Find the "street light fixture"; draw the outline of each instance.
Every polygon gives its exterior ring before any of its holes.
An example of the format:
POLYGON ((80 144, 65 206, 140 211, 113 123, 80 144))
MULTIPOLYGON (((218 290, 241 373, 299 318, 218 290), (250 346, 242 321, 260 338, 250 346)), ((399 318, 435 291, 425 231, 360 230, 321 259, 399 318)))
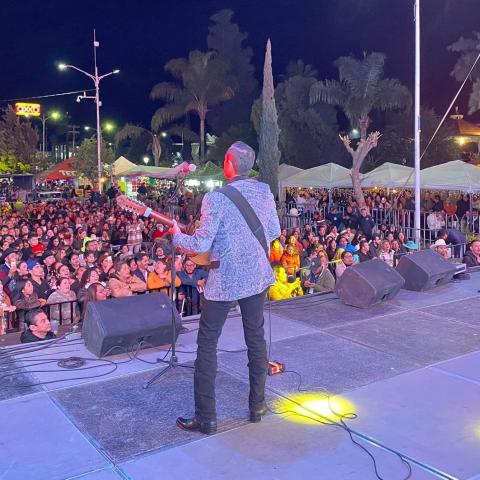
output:
POLYGON ((102 184, 101 180, 102 176, 101 149, 101 138, 100 115, 100 110, 101 104, 99 92, 99 85, 101 80, 113 74, 118 74, 121 70, 116 69, 106 74, 99 76, 96 55, 96 50, 99 46, 99 43, 96 39, 96 33, 94 29, 94 37, 93 41, 94 53, 94 74, 90 74, 82 69, 70 64, 60 63, 58 65, 59 70, 65 70, 69 68, 73 69, 83 74, 88 77, 94 82, 95 88, 95 96, 87 96, 85 91, 83 95, 77 97, 77 101, 81 101, 83 99, 93 99, 96 104, 97 142, 97 158, 98 180, 98 188, 100 193, 102 190, 102 184))
POLYGON ((148 164, 150 160, 148 156, 144 156, 143 158, 143 162, 145 163, 146 166, 148 164))

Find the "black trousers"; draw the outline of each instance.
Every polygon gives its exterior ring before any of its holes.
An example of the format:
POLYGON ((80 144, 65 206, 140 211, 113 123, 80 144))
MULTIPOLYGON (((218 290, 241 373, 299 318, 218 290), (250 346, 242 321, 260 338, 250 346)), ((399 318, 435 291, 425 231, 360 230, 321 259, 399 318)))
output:
MULTIPOLYGON (((216 421, 215 381, 217 370, 217 343, 233 301, 214 301, 203 299, 197 342, 197 357, 195 363, 194 383, 195 405, 195 415, 199 421, 216 421)), ((263 406, 265 399, 265 386, 268 363, 266 345, 264 334, 264 322, 263 311, 266 291, 256 295, 238 300, 240 306, 244 331, 244 336, 248 351, 249 381, 250 385, 249 404, 250 410, 257 410, 263 406)))

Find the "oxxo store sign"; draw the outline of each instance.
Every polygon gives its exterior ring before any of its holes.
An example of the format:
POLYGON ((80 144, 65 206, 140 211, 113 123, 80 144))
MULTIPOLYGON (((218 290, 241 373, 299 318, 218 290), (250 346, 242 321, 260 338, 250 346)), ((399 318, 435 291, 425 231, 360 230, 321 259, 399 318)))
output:
POLYGON ((41 115, 41 105, 37 103, 31 103, 19 102, 15 104, 15 111, 16 115, 21 116, 34 116, 36 117, 41 115))

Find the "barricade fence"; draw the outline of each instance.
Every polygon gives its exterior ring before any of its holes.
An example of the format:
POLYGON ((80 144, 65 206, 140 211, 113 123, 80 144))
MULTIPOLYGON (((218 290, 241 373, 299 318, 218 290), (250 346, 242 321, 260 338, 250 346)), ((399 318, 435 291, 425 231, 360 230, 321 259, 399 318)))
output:
MULTIPOLYGON (((435 241, 439 229, 456 229, 463 233, 475 235, 480 233, 480 218, 478 214, 472 215, 468 212, 460 218, 456 215, 441 214, 437 216, 435 212, 421 212, 420 219, 420 241, 422 247, 427 247, 435 241)), ((314 210, 308 206, 282 202, 279 206, 279 213, 282 228, 290 229, 297 228, 303 229, 307 224, 312 224, 315 233, 319 224, 324 222, 329 212, 328 208, 324 206, 314 210), (321 221, 313 221, 315 212, 320 212, 321 221)), ((378 230, 383 223, 397 231, 403 232, 408 240, 414 240, 415 236, 414 219, 414 210, 372 208, 370 212, 378 230)), ((345 214, 347 208, 341 205, 337 207, 337 211, 342 218, 345 214)), ((343 227, 352 226, 345 221, 343 227)), ((342 221, 340 225, 342 229, 342 221)))
MULTIPOLYGON (((78 324, 83 318, 86 306, 86 302, 76 300, 62 302, 48 303, 40 307, 45 313, 51 322, 56 321, 60 325, 78 324)), ((194 287, 187 285, 182 285, 175 289, 174 302, 177 309, 181 316, 184 317, 198 314, 201 310, 201 294, 197 291, 196 295, 194 291, 194 287)), ((12 312, 4 312, 5 318, 5 333, 10 333, 24 330, 24 318, 28 310, 18 309, 12 312)), ((141 295, 161 292, 170 297, 171 292, 169 287, 154 289, 149 289, 144 292, 140 292, 134 295, 141 295)))

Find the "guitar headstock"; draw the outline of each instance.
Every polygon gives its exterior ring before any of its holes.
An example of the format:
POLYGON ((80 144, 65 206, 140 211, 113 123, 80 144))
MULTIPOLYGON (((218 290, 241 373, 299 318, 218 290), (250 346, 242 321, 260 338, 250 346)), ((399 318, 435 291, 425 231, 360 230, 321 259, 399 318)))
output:
POLYGON ((134 213, 140 216, 144 215, 148 207, 142 202, 138 200, 128 197, 125 195, 120 195, 116 197, 117 205, 124 210, 134 213))

